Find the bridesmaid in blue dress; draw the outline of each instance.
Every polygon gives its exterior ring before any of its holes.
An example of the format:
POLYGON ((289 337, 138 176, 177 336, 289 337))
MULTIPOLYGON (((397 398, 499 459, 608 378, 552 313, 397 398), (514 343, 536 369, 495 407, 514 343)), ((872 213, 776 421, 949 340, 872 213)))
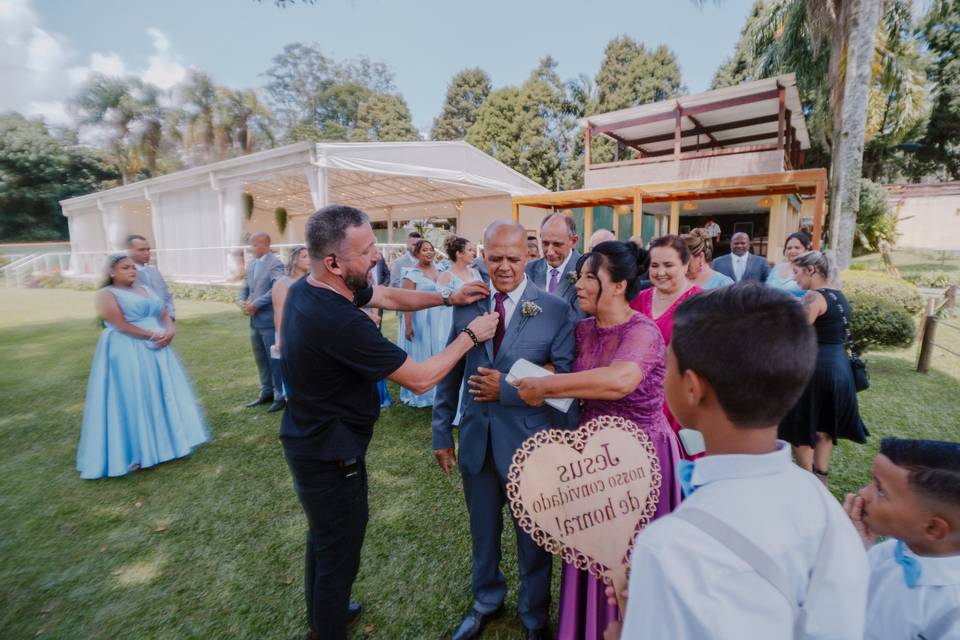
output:
POLYGON ((137 274, 133 263, 127 256, 119 255, 110 259, 108 280, 98 294, 96 302, 99 315, 104 321, 105 328, 99 339, 88 382, 82 429, 77 454, 77 468, 83 480, 125 475, 133 471, 185 456, 209 438, 207 425, 195 398, 191 385, 176 355, 169 346, 175 335, 174 326, 160 299, 147 288, 135 285, 137 274))
POLYGON ((712 289, 734 284, 734 280, 728 276, 713 270, 711 266, 712 254, 712 242, 705 228, 695 228, 689 233, 682 236, 691 256, 687 269, 687 278, 695 285, 704 290, 712 289))
MULTIPOLYGON (((443 244, 448 257, 449 267, 438 276, 437 282, 440 288, 455 291, 470 282, 482 280, 479 270, 473 266, 476 258, 476 250, 474 245, 466 238, 450 235, 443 244)), ((453 309, 448 307, 438 308, 443 312, 439 329, 439 333, 445 344, 451 330, 453 309)))
POLYGON ((783 254, 786 260, 775 267, 769 272, 766 282, 768 286, 781 289, 801 298, 807 293, 796 281, 792 261, 796 257, 812 249, 812 240, 808 234, 799 231, 790 234, 787 238, 784 245, 783 254))
MULTIPOLYGON (((405 312, 403 316, 405 345, 401 345, 414 360, 421 362, 443 350, 446 344, 447 334, 441 335, 446 307, 435 307, 414 312, 405 312)), ((423 238, 414 245, 413 254, 417 262, 415 266, 406 270, 402 282, 402 288, 433 292, 439 291, 438 279, 439 273, 433 262, 436 254, 433 244, 423 238)), ((434 387, 424 394, 417 395, 407 389, 401 388, 401 402, 413 407, 425 407, 432 406, 435 393, 434 387)))

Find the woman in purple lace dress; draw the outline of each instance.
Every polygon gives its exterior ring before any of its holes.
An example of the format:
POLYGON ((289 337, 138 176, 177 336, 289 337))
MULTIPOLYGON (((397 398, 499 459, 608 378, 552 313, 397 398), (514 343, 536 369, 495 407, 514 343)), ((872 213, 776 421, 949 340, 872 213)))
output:
MULTIPOLYGON (((680 491, 674 470, 680 457, 678 442, 663 412, 664 395, 665 345, 659 329, 653 321, 630 308, 629 301, 637 292, 639 274, 646 273, 647 253, 632 243, 610 241, 601 243, 578 262, 577 294, 581 309, 590 316, 578 324, 576 329, 577 355, 571 373, 517 381, 519 395, 527 404, 539 405, 547 398, 573 397, 581 399, 581 423, 602 415, 614 415, 629 419, 643 429, 653 443, 662 471, 662 487, 654 518, 667 514, 680 504, 680 491)), ((563 568, 557 640, 600 640, 609 622, 621 619, 617 606, 608 604, 603 582, 567 563, 563 568)))

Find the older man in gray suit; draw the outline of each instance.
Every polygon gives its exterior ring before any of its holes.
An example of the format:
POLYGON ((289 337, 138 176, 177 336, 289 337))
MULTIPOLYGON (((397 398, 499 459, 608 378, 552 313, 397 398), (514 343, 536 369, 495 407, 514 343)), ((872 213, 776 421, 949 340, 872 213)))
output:
MULTIPOLYGON (((552 364, 558 372, 569 372, 574 356, 574 318, 569 306, 562 298, 547 294, 523 272, 527 259, 526 232, 520 224, 497 220, 485 231, 483 253, 491 281, 491 298, 453 310, 452 342, 476 316, 496 310, 500 319, 494 338, 474 347, 438 385, 432 419, 435 456, 446 474, 457 464, 452 428, 460 400, 459 461, 470 522, 473 554, 472 586, 474 606, 453 635, 453 640, 465 640, 476 637, 490 618, 501 610, 506 592, 506 580, 499 567, 507 470, 515 452, 527 438, 546 428, 575 425, 576 415, 565 415, 547 406, 534 407, 524 404, 514 387, 506 382, 506 375, 517 360, 523 358, 539 365, 552 364), (461 397, 462 380, 467 382, 461 397)), ((516 525, 520 571, 519 614, 530 638, 550 638, 548 623, 552 558, 516 525)))
POLYGON ((268 234, 262 232, 251 235, 250 242, 253 258, 246 272, 246 276, 237 301, 244 313, 250 317, 251 337, 252 347, 259 373, 260 387, 258 398, 244 406, 253 407, 272 402, 268 412, 281 411, 285 406, 285 400, 283 396, 281 370, 279 359, 271 358, 271 349, 275 341, 275 331, 272 301, 272 286, 276 281, 284 276, 285 271, 283 263, 270 249, 271 240, 268 234))
POLYGON ((172 295, 169 290, 161 273, 154 267, 150 265, 151 246, 144 236, 133 234, 127 237, 126 244, 128 255, 134 263, 137 273, 137 283, 151 289, 161 300, 171 319, 175 321, 176 313, 172 295))
POLYGON ((526 274, 536 285, 551 294, 565 299, 579 319, 586 317, 580 309, 572 275, 581 255, 575 248, 579 239, 574 218, 554 212, 543 219, 540 229, 540 237, 543 250, 543 257, 528 263, 526 267, 526 274))

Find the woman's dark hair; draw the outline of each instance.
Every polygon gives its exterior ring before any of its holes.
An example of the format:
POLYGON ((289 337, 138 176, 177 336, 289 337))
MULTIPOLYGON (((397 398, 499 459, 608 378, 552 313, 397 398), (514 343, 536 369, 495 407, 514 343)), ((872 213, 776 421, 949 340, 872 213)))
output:
POLYGON ((801 231, 791 233, 787 236, 784 242, 783 252, 785 253, 787 245, 791 239, 795 239, 799 241, 803 247, 805 251, 810 251, 812 248, 812 241, 811 236, 801 231))
POLYGON ((679 255, 682 263, 685 265, 689 262, 691 255, 686 243, 680 236, 671 234, 658 237, 652 240, 649 246, 649 250, 656 248, 673 248, 679 255))
POLYGON ((435 249, 434 245, 430 241, 425 239, 421 239, 414 244, 413 249, 413 254, 418 257, 424 245, 429 245, 435 249))
MULTIPOLYGON (((588 253, 580 257, 576 266, 576 270, 578 277, 583 273, 589 273, 596 274, 601 266, 606 270, 612 282, 617 283, 627 281, 625 296, 628 301, 635 297, 639 289, 639 279, 649 268, 649 253, 632 242, 606 241, 598 244, 588 253)), ((597 299, 602 295, 602 284, 598 280, 599 288, 597 299)))
POLYGON ((130 258, 125 254, 115 254, 109 257, 106 268, 106 272, 104 280, 100 283, 100 288, 102 288, 113 285, 113 278, 110 272, 113 268, 123 260, 130 258))
POLYGON ((447 237, 444 243, 444 249, 451 263, 456 262, 458 255, 464 251, 469 243, 468 239, 461 237, 452 235, 447 237))

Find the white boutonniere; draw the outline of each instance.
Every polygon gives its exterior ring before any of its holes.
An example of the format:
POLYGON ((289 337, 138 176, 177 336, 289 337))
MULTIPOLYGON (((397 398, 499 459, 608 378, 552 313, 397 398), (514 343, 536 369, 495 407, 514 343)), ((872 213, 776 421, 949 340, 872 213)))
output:
POLYGON ((571 286, 575 285, 578 279, 577 273, 574 271, 569 271, 567 274, 567 278, 568 282, 571 286))
POLYGON ((523 318, 530 318, 542 312, 542 308, 534 302, 527 300, 529 301, 524 301, 521 307, 521 313, 523 318))

